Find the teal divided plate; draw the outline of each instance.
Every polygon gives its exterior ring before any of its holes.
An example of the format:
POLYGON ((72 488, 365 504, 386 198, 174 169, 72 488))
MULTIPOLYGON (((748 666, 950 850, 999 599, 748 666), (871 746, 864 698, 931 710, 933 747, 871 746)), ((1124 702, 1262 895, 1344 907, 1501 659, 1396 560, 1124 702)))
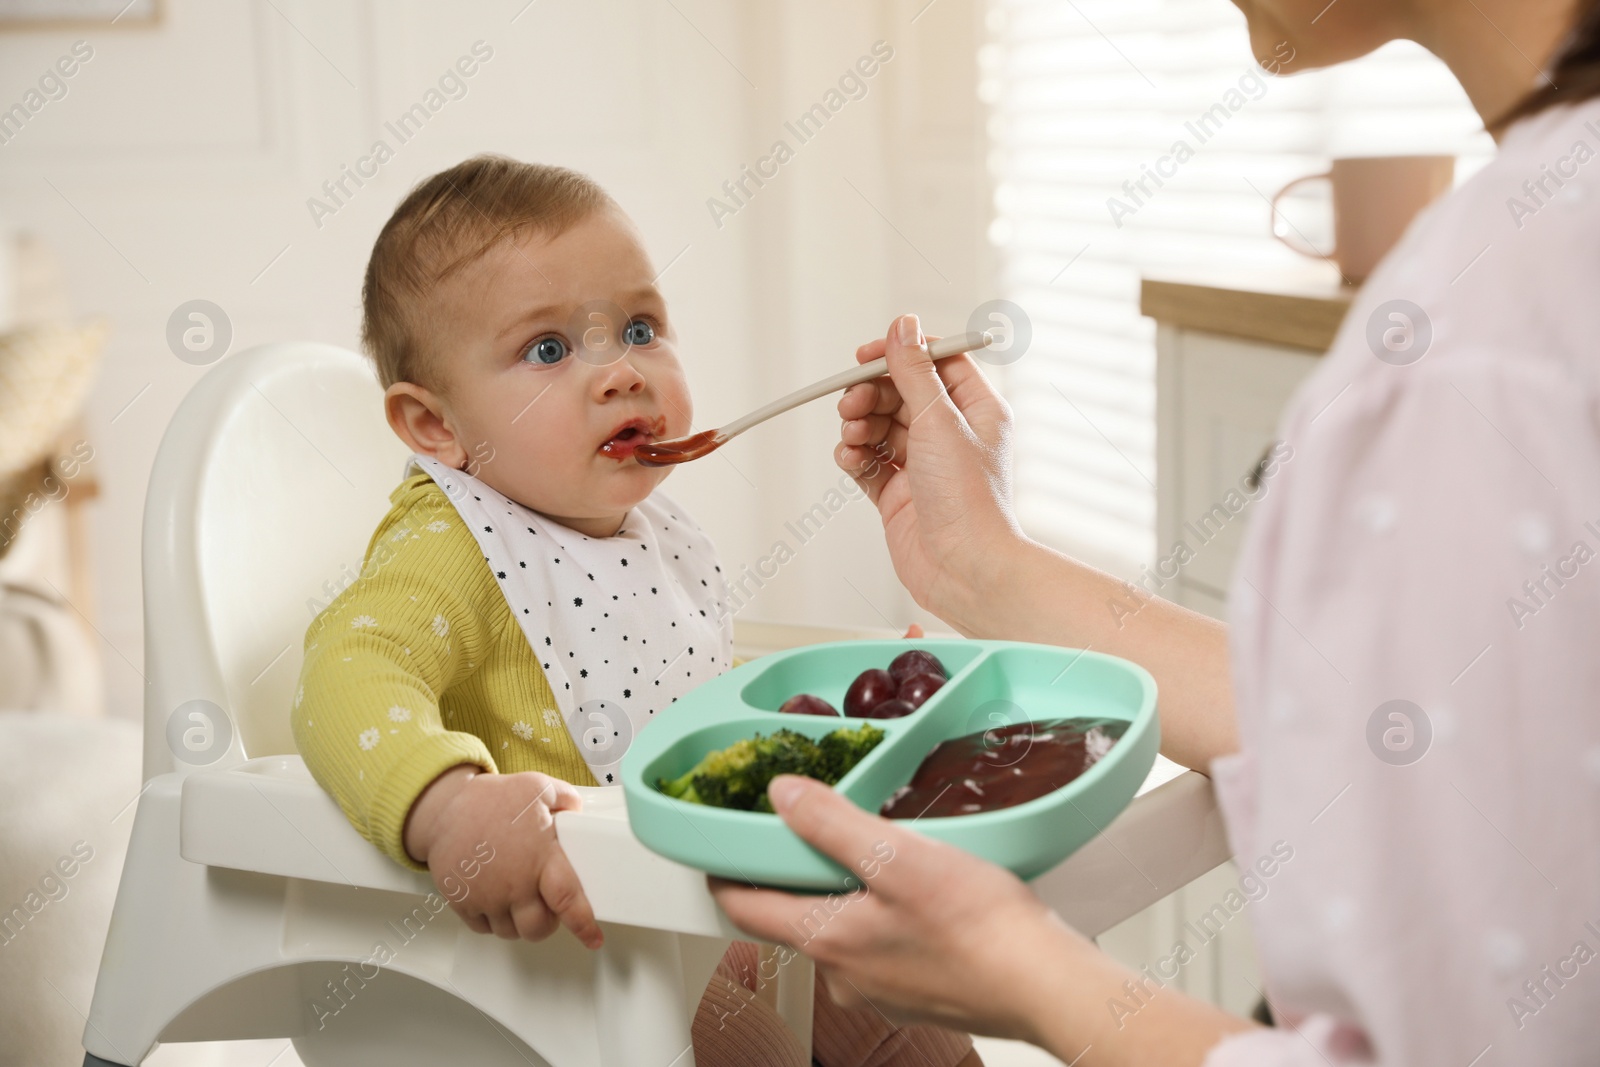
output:
POLYGON ((725 877, 757 884, 821 891, 851 891, 850 872, 797 837, 776 815, 691 804, 662 794, 655 783, 683 775, 707 753, 746 738, 787 727, 817 739, 837 728, 871 722, 885 731, 885 738, 835 786, 865 811, 877 812, 939 742, 1022 721, 1101 716, 1130 723, 1108 754, 1074 781, 1040 798, 993 812, 902 820, 901 824, 1032 878, 1055 866, 1106 826, 1132 800, 1154 763, 1159 743, 1155 682, 1148 672, 1131 662, 1095 652, 1016 642, 949 639, 829 642, 762 656, 727 672, 682 697, 637 736, 622 762, 622 781, 630 823, 641 843, 672 860, 725 877), (808 692, 842 710, 845 691, 861 670, 886 667, 897 655, 912 648, 928 650, 944 662, 949 680, 915 712, 899 719, 872 720, 778 713, 784 700, 808 692))

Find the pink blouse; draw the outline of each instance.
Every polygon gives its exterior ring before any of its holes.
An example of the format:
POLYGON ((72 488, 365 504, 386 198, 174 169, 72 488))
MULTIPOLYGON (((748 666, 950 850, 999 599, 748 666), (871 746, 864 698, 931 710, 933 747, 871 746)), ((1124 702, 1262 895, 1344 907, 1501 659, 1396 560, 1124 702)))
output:
POLYGON ((1416 1067, 1600 1064, 1600 158, 1600 100, 1537 115, 1513 127, 1494 162, 1424 213, 1355 300, 1333 349, 1287 410, 1279 434, 1293 450, 1268 480, 1230 594, 1233 663, 1242 750, 1211 765, 1240 870, 1267 857, 1251 914, 1269 998, 1281 1027, 1228 1038, 1209 1054, 1206 1067, 1386 1065, 1416 1067))

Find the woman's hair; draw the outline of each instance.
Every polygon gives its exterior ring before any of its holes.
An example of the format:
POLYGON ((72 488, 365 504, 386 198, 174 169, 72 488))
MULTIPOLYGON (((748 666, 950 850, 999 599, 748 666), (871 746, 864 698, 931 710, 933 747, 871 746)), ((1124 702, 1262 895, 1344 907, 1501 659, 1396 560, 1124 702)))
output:
POLYGON ((399 380, 437 385, 440 354, 429 328, 429 299, 439 283, 481 256, 501 240, 531 230, 554 237, 595 210, 615 202, 595 181, 580 173, 560 167, 525 163, 499 155, 474 156, 421 182, 403 200, 380 232, 368 263, 363 288, 362 342, 385 389, 399 380))
POLYGON ((1547 80, 1490 124, 1491 130, 1503 130, 1516 121, 1558 105, 1577 103, 1600 95, 1600 0, 1578 0, 1575 5, 1577 16, 1572 28, 1558 51, 1547 80))

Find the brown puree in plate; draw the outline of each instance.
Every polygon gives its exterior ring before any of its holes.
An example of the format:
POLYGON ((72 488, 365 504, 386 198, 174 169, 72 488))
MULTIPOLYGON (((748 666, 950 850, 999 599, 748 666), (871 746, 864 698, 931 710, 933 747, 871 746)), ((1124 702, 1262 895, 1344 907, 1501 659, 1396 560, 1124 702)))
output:
POLYGON ((897 790, 881 808, 880 815, 890 818, 948 817, 997 810, 1037 799, 1073 781, 1104 756, 1128 728, 1124 720, 1082 717, 1022 722, 985 730, 941 742, 921 762, 909 784, 897 790))

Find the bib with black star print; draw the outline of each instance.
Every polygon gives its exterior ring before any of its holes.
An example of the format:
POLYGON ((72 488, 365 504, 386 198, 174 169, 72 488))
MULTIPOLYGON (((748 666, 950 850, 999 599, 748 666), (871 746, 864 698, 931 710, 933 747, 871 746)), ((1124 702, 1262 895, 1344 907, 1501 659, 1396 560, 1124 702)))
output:
MULTIPOLYGON (((620 784, 619 765, 634 736, 675 700, 732 665, 732 619, 727 607, 728 593, 712 542, 684 510, 658 489, 628 512, 618 533, 608 538, 590 538, 503 496, 474 476, 451 468, 428 456, 412 455, 405 474, 420 468, 441 487, 473 534, 512 611, 542 667, 559 707, 533 710, 534 734, 543 731, 557 715, 578 745, 597 782, 604 785, 620 784)), ((524 742, 540 744, 537 735, 524 742)))

